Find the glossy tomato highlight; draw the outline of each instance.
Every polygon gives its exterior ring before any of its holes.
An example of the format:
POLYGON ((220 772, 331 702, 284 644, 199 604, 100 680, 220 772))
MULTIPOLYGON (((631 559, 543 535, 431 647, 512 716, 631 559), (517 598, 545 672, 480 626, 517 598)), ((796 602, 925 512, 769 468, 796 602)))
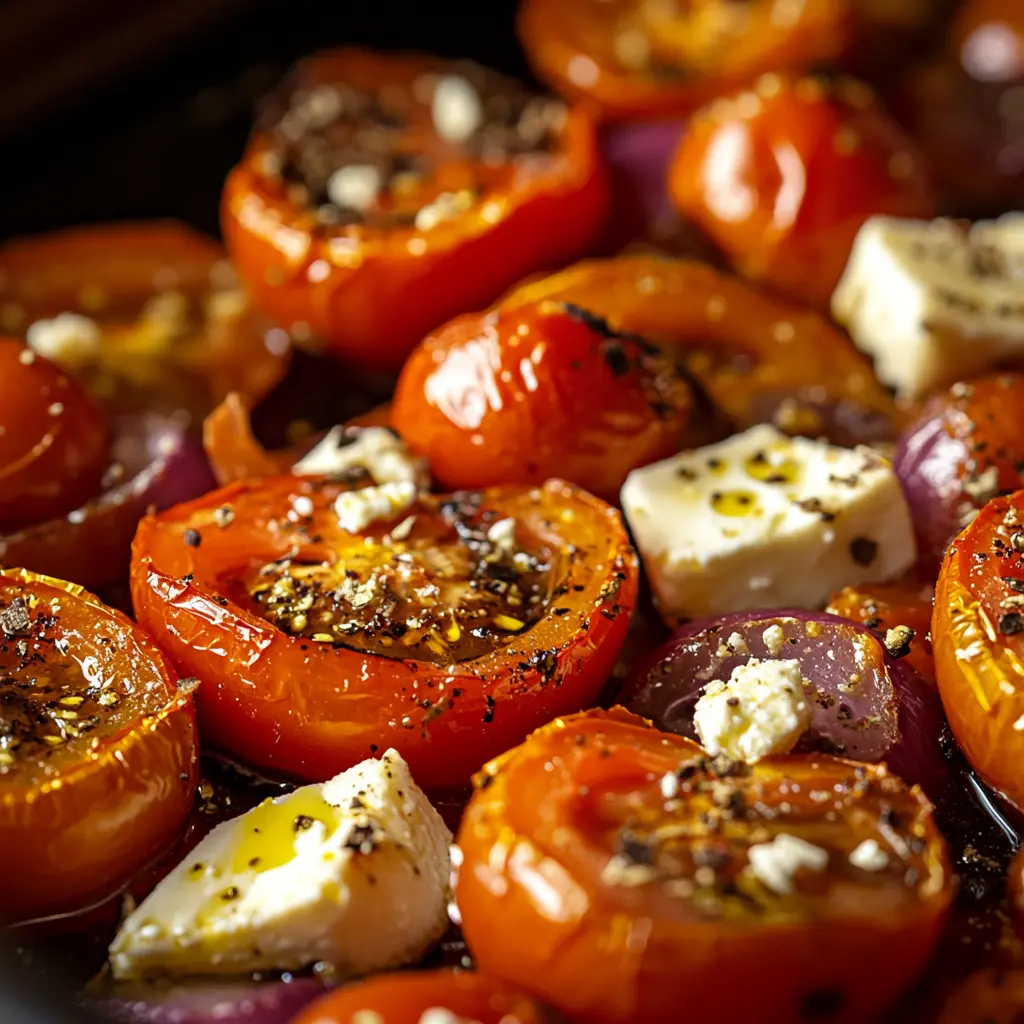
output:
POLYGON ((305 59, 268 104, 242 161, 227 178, 222 207, 222 223, 229 250, 259 306, 300 340, 361 366, 394 371, 422 335, 458 313, 485 305, 526 273, 559 265, 583 252, 602 228, 609 197, 593 125, 586 113, 528 93, 516 83, 473 64, 420 56, 338 49, 305 59))
POLYGON ((516 983, 576 1020, 614 1024, 675 1024, 682 1008, 695 1020, 796 1022, 817 1019, 850 1022, 874 1019, 923 969, 939 935, 954 889, 946 852, 926 800, 882 768, 857 765, 828 757, 772 757, 752 767, 709 758, 688 739, 658 732, 642 719, 616 708, 559 719, 483 770, 457 837, 463 858, 455 888, 465 936, 482 970, 516 983), (871 974, 850 969, 871 951, 871 974))
POLYGON ((759 80, 755 88, 712 103, 695 117, 676 154, 669 178, 670 192, 680 212, 695 221, 729 258, 741 274, 815 308, 825 310, 844 269, 857 232, 868 217, 877 214, 926 219, 935 214, 934 198, 921 160, 911 139, 885 113, 868 87, 851 79, 794 78, 772 74, 759 80))
POLYGON ((5 569, 0 577, 0 689, 4 710, 0 744, 0 920, 10 923, 76 912, 115 896, 176 841, 184 829, 197 779, 197 742, 192 697, 195 681, 181 681, 146 635, 128 619, 76 585, 15 569, 5 569))
POLYGON ((359 507, 356 482, 292 476, 236 484, 142 521, 133 548, 132 593, 136 614, 183 671, 204 679, 198 707, 206 737, 244 760, 304 779, 323 780, 391 745, 402 752, 419 784, 434 789, 463 787, 475 769, 545 720, 593 702, 615 664, 636 598, 637 564, 617 511, 567 484, 552 480, 537 488, 511 487, 439 497, 424 495, 362 527, 339 517, 359 507))
POLYGON ((392 422, 414 450, 427 458, 440 485, 455 489, 514 483, 538 483, 557 475, 615 503, 623 481, 633 469, 676 453, 681 447, 691 411, 692 391, 672 358, 641 337, 613 330, 604 320, 571 303, 543 300, 535 304, 459 317, 420 343, 404 366, 394 398, 392 422))

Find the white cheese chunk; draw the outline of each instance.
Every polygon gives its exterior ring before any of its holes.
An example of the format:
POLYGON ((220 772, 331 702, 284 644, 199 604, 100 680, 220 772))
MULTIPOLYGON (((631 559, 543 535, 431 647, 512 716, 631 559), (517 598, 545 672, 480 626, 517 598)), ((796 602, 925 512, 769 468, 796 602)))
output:
POLYGON ((723 753, 733 760, 754 763, 769 755, 790 752, 810 725, 811 713, 799 664, 796 660, 764 661, 751 657, 746 664, 735 666, 728 682, 714 679, 706 685, 695 706, 693 722, 702 745, 712 756, 723 753))
POLYGON ((369 164, 365 165, 350 164, 339 168, 332 173, 327 182, 326 189, 328 199, 335 205, 341 208, 352 209, 365 214, 375 203, 383 183, 382 172, 378 167, 369 164))
POLYGON ((915 398, 937 388, 985 371, 1001 360, 1024 353, 1024 214, 1010 214, 996 222, 976 224, 968 231, 948 219, 929 222, 885 217, 871 217, 859 231, 843 276, 832 298, 832 316, 848 329, 857 347, 874 358, 879 379, 906 395, 915 398))
POLYGON ((410 482, 422 487, 429 486, 429 471, 426 460, 413 456, 402 439, 388 429, 381 427, 351 428, 336 426, 329 431, 320 442, 291 468, 295 475, 323 475, 339 477, 356 470, 365 470, 376 484, 410 482))
POLYGON ((126 920, 110 948, 110 961, 115 978, 135 978, 159 974, 178 976, 273 970, 296 970, 320 960, 330 963, 344 975, 356 975, 416 962, 447 929, 451 833, 413 780, 401 756, 391 749, 378 760, 368 760, 325 783, 299 788, 216 827, 126 920))
POLYGON ((335 500, 335 512, 342 529, 356 534, 376 521, 394 519, 409 509, 416 500, 418 491, 414 483, 398 482, 343 492, 335 500))
POLYGON ((437 80, 431 102, 431 114, 435 130, 438 136, 447 142, 457 144, 467 141, 482 124, 485 116, 482 100, 473 85, 461 75, 445 75, 437 80))
POLYGON ((872 872, 884 870, 889 865, 889 857, 876 840, 872 839, 866 839, 859 844, 849 855, 848 859, 851 865, 861 870, 872 872))
POLYGON ((764 424, 715 445, 687 452, 631 472, 622 489, 621 502, 663 615, 669 621, 761 607, 821 607, 832 592, 846 586, 896 577, 915 562, 915 547, 911 519, 897 479, 890 466, 869 449, 847 450, 803 438, 790 438, 764 424))
POLYGON ((78 367, 90 361, 99 350, 102 340, 100 328, 92 319, 72 312, 62 312, 52 319, 44 319, 33 322, 27 329, 26 340, 31 349, 44 357, 69 368, 78 367))
POLYGON ((820 872, 827 867, 829 859, 827 851, 798 837, 785 833, 780 833, 770 842, 752 845, 748 850, 748 860, 751 871, 764 886, 781 895, 791 893, 794 888, 794 878, 798 870, 803 869, 820 872))

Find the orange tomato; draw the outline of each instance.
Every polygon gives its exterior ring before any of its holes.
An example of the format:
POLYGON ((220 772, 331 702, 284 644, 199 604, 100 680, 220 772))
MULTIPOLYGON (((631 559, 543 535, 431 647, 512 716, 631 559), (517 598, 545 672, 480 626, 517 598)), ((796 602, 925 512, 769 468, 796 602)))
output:
POLYGON ((696 115, 677 151, 669 176, 669 189, 678 210, 705 231, 743 275, 816 308, 825 310, 844 268, 858 230, 868 217, 878 214, 927 219, 935 214, 935 201, 915 145, 884 112, 866 86, 845 78, 833 84, 818 78, 794 78, 771 74, 759 80, 755 88, 717 101, 696 115))

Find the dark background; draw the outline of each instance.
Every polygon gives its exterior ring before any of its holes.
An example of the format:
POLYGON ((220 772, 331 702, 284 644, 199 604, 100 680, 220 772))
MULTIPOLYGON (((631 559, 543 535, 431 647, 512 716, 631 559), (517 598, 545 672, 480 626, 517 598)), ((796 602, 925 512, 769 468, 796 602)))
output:
POLYGON ((514 0, 403 0, 97 0, 0 0, 0 238, 80 223, 123 218, 174 216, 214 232, 220 182, 241 151, 250 123, 253 103, 297 57, 315 49, 342 44, 426 50, 449 56, 471 56, 512 74, 527 75, 513 31, 514 0))

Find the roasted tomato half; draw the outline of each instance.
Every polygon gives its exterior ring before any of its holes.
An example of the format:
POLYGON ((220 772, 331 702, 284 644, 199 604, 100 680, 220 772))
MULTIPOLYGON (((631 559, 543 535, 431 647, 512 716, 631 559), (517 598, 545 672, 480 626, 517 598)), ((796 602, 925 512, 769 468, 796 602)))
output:
POLYGON ((0 921, 10 923, 73 912, 96 904, 118 893, 180 836, 190 809, 197 776, 196 732, 190 685, 179 678, 145 634, 129 620, 76 585, 15 569, 4 569, 0 579, 0 921))
POLYGON ((427 1021, 439 1024, 460 1024, 471 1021, 475 1024, 553 1024, 554 1018, 529 997, 502 983, 473 972, 440 970, 420 973, 399 973, 381 976, 344 988, 320 999, 295 1018, 293 1024, 420 1024, 427 1021))
POLYGON ((884 637, 891 630, 906 626, 915 633, 908 643, 909 651, 905 656, 906 662, 925 679, 935 681, 935 668, 930 634, 934 591, 933 585, 911 581, 896 581, 888 583, 868 584, 847 588, 833 595, 826 611, 877 630, 884 637))
POLYGON ((709 758, 688 739, 658 732, 642 719, 616 708, 554 721, 481 772, 457 839, 463 856, 456 891, 465 936, 482 970, 520 985, 576 1020, 622 1024, 675 1024, 683 1006, 688 1020, 859 1021, 874 1019, 925 966, 952 897, 952 880, 945 848, 926 799, 885 770, 826 757, 774 757, 750 767, 709 758), (850 969, 871 950, 870 974, 850 969))
POLYGON ((398 493, 402 488, 353 491, 353 484, 320 478, 282 477, 230 486, 141 522, 134 546, 132 590, 136 614, 183 671, 204 680, 198 704, 205 736, 244 759, 297 777, 322 780, 391 745, 400 750, 420 784, 433 789, 464 787, 473 771, 542 722, 592 702, 613 669, 626 634, 637 590, 637 565, 617 511, 560 480, 535 489, 513 487, 441 497, 398 493), (372 508, 379 518, 364 522, 372 508))
POLYGON ((266 393, 284 374, 290 350, 289 337, 254 315, 221 248, 212 240, 178 223, 160 221, 78 228, 14 241, 0 248, 0 328, 26 337, 31 346, 80 378, 109 411, 174 413, 184 409, 196 423, 230 391, 238 391, 252 401, 266 393))
POLYGON ((745 284, 702 263, 641 255, 598 261, 584 261, 554 275, 525 283, 501 300, 499 310, 506 318, 547 301, 570 303, 607 322, 614 331, 635 333, 676 354, 734 430, 770 420, 789 434, 826 435, 836 443, 854 443, 891 438, 903 418, 890 396, 875 378, 870 365, 843 334, 818 315, 755 291, 745 284))
POLYGON ((874 213, 925 219, 935 214, 934 198, 913 143, 879 106, 869 88, 850 79, 791 78, 772 74, 761 78, 753 89, 713 103, 695 117, 676 154, 668 181, 671 194, 681 214, 694 220, 731 260, 740 273, 818 309, 825 309, 845 266, 856 234, 865 220, 874 213))
POLYGON ((914 518, 923 571, 934 577, 949 541, 992 497, 1014 491, 1024 485, 1024 438, 1020 432, 1024 417, 1024 374, 1007 373, 956 384, 946 392, 933 396, 901 437, 893 460, 914 518))
POLYGON ((637 335, 622 334, 580 306, 543 299, 535 304, 459 317, 426 339, 405 363, 394 398, 392 423, 430 463, 433 475, 444 487, 479 487, 502 483, 537 483, 558 475, 613 502, 630 470, 673 454, 680 449, 691 410, 692 392, 672 357, 637 335))
POLYGON ((0 337, 0 534, 72 511, 99 492, 108 461, 108 433, 102 415, 86 392, 58 366, 38 356, 20 341, 0 337))
POLYGON ((986 782, 1002 792, 1019 807, 1024 808, 1024 773, 1019 769, 1024 752, 1024 586, 1024 490, 991 500, 949 546, 936 587, 932 632, 938 685, 950 726, 964 754, 986 782))
POLYGON ((260 307, 300 339, 363 366, 395 371, 422 335, 458 313, 485 305, 525 273, 562 264, 581 253, 602 228, 608 200, 607 184, 598 159, 595 129, 586 115, 555 100, 533 96, 516 83, 473 64, 426 57, 340 49, 303 60, 265 110, 242 162, 228 177, 221 216, 229 250, 260 307))
POLYGON ((520 5, 518 31, 536 74, 568 97, 589 100, 608 118, 620 119, 645 114, 686 112, 726 90, 749 81, 766 71, 817 66, 847 55, 859 41, 876 51, 882 38, 892 30, 916 29, 926 21, 932 5, 924 0, 895 0, 867 5, 857 0, 808 0, 787 6, 784 13, 777 0, 606 0, 598 5, 587 0, 526 0, 520 5))

